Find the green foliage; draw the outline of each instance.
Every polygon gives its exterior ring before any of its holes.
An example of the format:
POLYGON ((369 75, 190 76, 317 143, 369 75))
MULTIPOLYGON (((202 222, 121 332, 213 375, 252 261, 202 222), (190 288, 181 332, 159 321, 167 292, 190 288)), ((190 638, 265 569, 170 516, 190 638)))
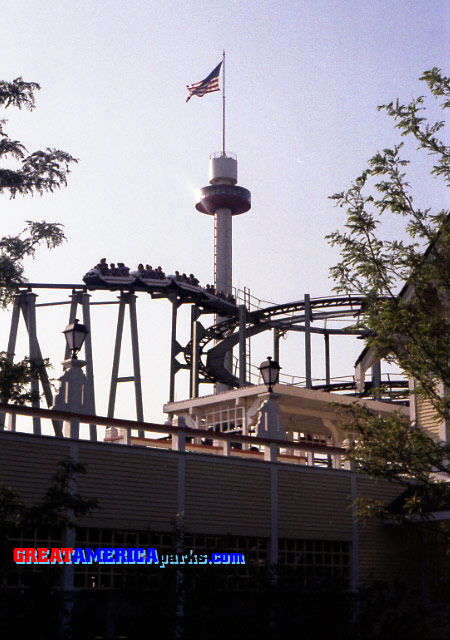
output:
POLYGON ((35 365, 28 357, 19 362, 13 363, 6 352, 0 352, 0 402, 9 403, 19 405, 23 405, 36 399, 33 393, 28 389, 28 385, 30 378, 35 377, 39 372, 40 367, 45 367, 49 366, 48 360, 44 361, 39 365, 35 365))
MULTIPOLYGON (((21 142, 11 139, 4 131, 5 120, 0 120, 0 158, 12 158, 20 164, 18 169, 0 168, 0 192, 5 191, 9 192, 12 199, 17 193, 26 194, 43 193, 67 184, 67 175, 69 171, 69 165, 78 161, 65 151, 48 148, 44 151, 38 150, 28 155, 27 149, 21 142)), ((35 106, 34 92, 40 89, 39 84, 24 82, 20 76, 11 82, 0 81, 0 106, 7 108, 11 106, 33 110, 35 106)))
MULTIPOLYGON (((344 230, 334 232, 327 237, 331 244, 340 248, 341 261, 331 269, 336 291, 348 293, 356 291, 367 298, 356 327, 366 331, 366 344, 376 356, 395 364, 417 382, 415 392, 433 405, 437 420, 449 419, 450 402, 441 390, 450 388, 450 214, 446 208, 435 212, 416 207, 406 173, 409 161, 402 157, 403 143, 373 155, 367 167, 348 189, 332 196, 338 206, 345 209, 347 217, 344 230), (389 216, 403 223, 403 233, 397 238, 390 237, 383 224, 389 216)), ((349 411, 353 441, 348 454, 360 470, 372 476, 406 484, 412 479, 440 494, 442 487, 442 480, 437 480, 434 471, 449 476, 448 459, 450 448, 429 439, 403 416, 396 413, 385 419, 372 415, 364 408, 354 406, 349 411)), ((401 135, 416 140, 418 154, 424 152, 433 158, 432 174, 450 184, 450 149, 440 137, 445 124, 444 119, 429 123, 426 116, 426 96, 420 96, 404 106, 398 100, 378 107, 394 120, 401 135)), ((450 80, 437 67, 423 73, 421 80, 427 85, 432 99, 439 101, 442 110, 450 108, 450 80)), ((413 496, 404 509, 418 513, 423 511, 423 501, 413 496)))
MULTIPOLYGON (((53 149, 39 150, 29 154, 22 143, 9 137, 4 129, 7 120, 0 120, 0 159, 12 159, 19 165, 15 168, 0 168, 0 193, 8 192, 13 199, 17 193, 26 194, 41 194, 66 184, 69 165, 77 160, 64 151, 53 149)), ((49 248, 58 247, 65 239, 61 224, 54 223, 26 221, 27 225, 19 234, 0 238, 0 308, 6 307, 14 298, 16 292, 17 284, 25 282, 23 260, 28 257, 34 257, 37 248, 43 245, 49 248)), ((21 404, 33 400, 32 394, 26 390, 26 384, 36 372, 36 366, 27 359, 14 365, 5 353, 0 353, 0 401, 21 404)), ((20 76, 11 82, 0 81, 0 107, 15 107, 33 110, 35 106, 35 92, 41 88, 37 83, 24 81, 20 76)), ((42 363, 38 366, 47 366, 42 363)))
MULTIPOLYGON (((6 167, 0 168, 0 193, 9 193, 12 199, 18 193, 25 195, 37 193, 41 195, 67 184, 67 175, 69 171, 69 165, 78 161, 65 151, 54 149, 39 150, 29 154, 22 143, 9 137, 4 129, 7 120, 0 120, 0 159, 13 159, 19 165, 15 168, 6 167)), ((23 261, 26 256, 34 257, 36 248, 43 244, 50 248, 58 247, 65 238, 60 224, 52 223, 27 221, 27 227, 16 236, 8 236, 0 239, 0 306, 4 307, 11 301, 14 294, 14 283, 23 281, 23 261)), ((0 81, 0 107, 15 107, 33 110, 35 106, 35 92, 41 88, 37 83, 23 81, 20 76, 11 82, 0 81)))
MULTIPOLYGON (((450 503, 450 490, 443 478, 450 475, 450 444, 438 444, 418 429, 412 427, 409 419, 400 411, 395 411, 385 419, 364 406, 354 403, 344 409, 347 419, 345 427, 350 436, 346 457, 354 462, 357 471, 378 480, 383 479, 401 485, 411 485, 409 493, 401 506, 403 515, 425 517, 428 510, 447 508, 450 503), (440 480, 436 473, 442 474, 440 480)), ((359 498, 355 501, 358 516, 395 516, 385 511, 385 503, 359 498)))
POLYGON ((50 249, 59 246, 65 239, 61 224, 55 223, 26 221, 28 225, 17 235, 0 238, 0 284, 0 307, 6 307, 14 298, 17 283, 25 281, 23 261, 25 257, 34 257, 37 247, 43 245, 50 249))
MULTIPOLYGON (((442 247, 448 237, 448 209, 434 213, 429 209, 421 210, 415 206, 405 172, 409 161, 401 158, 400 154, 402 142, 392 149, 385 149, 369 159, 369 166, 354 182, 349 189, 331 196, 338 206, 347 209, 347 219, 344 232, 337 231, 327 236, 332 245, 337 245, 341 251, 341 262, 331 270, 338 291, 358 291, 364 294, 372 292, 378 296, 396 297, 399 286, 410 280, 423 279, 427 276, 428 264, 424 268, 423 243, 433 246, 430 250, 432 257, 442 259, 442 247), (406 232, 411 237, 409 241, 380 237, 381 216, 388 213, 404 218, 406 232)), ((436 134, 445 125, 442 120, 429 125, 422 114, 425 97, 421 96, 406 106, 393 102, 379 107, 395 120, 403 136, 413 136, 419 143, 418 150, 424 150, 437 158, 431 173, 443 177, 447 184, 450 180, 450 148, 436 138, 436 134)), ((442 108, 450 107, 450 79, 441 75, 440 70, 435 68, 424 73, 421 79, 425 81, 435 97, 445 97, 442 108)), ((448 285, 449 272, 433 262, 433 268, 448 285)), ((448 267, 448 256, 444 262, 448 267)))
POLYGON ((19 77, 12 81, 13 82, 0 81, 0 105, 5 107, 14 106, 20 108, 25 107, 30 110, 34 109, 35 103, 34 92, 40 89, 40 85, 32 82, 30 83, 23 81, 22 77, 19 77))

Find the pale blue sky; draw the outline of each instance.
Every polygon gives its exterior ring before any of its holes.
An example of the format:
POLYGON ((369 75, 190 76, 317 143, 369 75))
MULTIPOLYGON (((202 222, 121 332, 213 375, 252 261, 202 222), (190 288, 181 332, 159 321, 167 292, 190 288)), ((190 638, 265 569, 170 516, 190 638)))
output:
MULTIPOLYGON (((17 0, 2 6, 1 78, 9 80, 19 75, 42 84, 34 113, 9 110, 7 131, 31 150, 47 146, 65 149, 81 160, 69 178, 69 186, 57 194, 31 198, 2 199, 2 234, 17 232, 26 218, 63 222, 69 243, 54 252, 42 252, 26 269, 32 281, 80 282, 83 273, 103 256, 114 262, 161 264, 166 271, 193 271, 203 284, 213 280, 213 220, 194 211, 194 190, 208 183, 208 155, 221 147, 221 93, 186 102, 186 85, 203 79, 220 60, 223 47, 227 53, 227 149, 239 155, 239 184, 252 190, 253 206, 249 213, 234 219, 234 285, 248 286, 257 297, 278 302, 300 299, 306 291, 317 297, 332 292, 327 270, 338 258, 323 237, 342 223, 343 215, 327 197, 347 187, 377 150, 393 144, 397 137, 387 116, 376 111, 376 105, 397 97, 404 101, 425 91, 418 79, 423 71, 437 65, 449 73, 450 3, 446 0, 397 0, 199 1, 136 1, 17 0)), ((161 420, 161 405, 167 398, 169 304, 140 296, 139 312, 147 419, 161 420)), ((100 310, 93 326, 99 413, 105 413, 113 334, 114 318, 110 307, 100 310)), ((41 338, 44 354, 51 356, 58 377, 66 315, 60 309, 52 315, 43 310, 41 338)), ((448 197, 441 186, 427 177, 421 161, 413 171, 416 199, 425 205, 448 206, 448 197)), ((282 350, 282 365, 287 373, 301 374, 302 336, 297 334, 282 350)), ((336 349, 332 371, 335 376, 349 373, 361 343, 336 349)), ((255 364, 269 353, 270 341, 254 347, 255 364)), ((127 390, 121 391, 120 414, 131 417, 127 390)), ((8 320, 1 318, 5 347, 8 320)), ((122 375, 131 373, 125 359, 122 375)), ((180 384, 179 400, 187 394, 180 384)))

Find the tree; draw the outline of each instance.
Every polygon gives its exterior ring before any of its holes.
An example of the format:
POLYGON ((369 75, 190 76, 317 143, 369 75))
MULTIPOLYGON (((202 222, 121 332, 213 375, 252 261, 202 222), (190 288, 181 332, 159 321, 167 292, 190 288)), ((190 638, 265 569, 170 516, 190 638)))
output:
MULTIPOLYGON (((0 120, 0 158, 17 164, 16 168, 0 168, 0 193, 9 193, 12 199, 18 193, 24 195, 44 194, 67 184, 68 165, 78 161, 64 151, 53 149, 39 150, 29 154, 22 143, 9 137, 4 129, 7 120, 0 120)), ((23 261, 25 257, 34 257, 37 248, 42 245, 52 248, 59 246, 65 239, 61 224, 54 223, 26 221, 26 226, 18 235, 0 238, 0 307, 5 307, 11 302, 16 291, 17 283, 25 281, 23 261)), ((0 352, 0 397, 3 402, 23 403, 32 399, 31 393, 26 390, 26 384, 35 372, 35 366, 43 366, 26 359, 14 365, 5 353, 0 352)), ((0 81, 0 106, 6 108, 15 107, 33 110, 35 106, 35 92, 41 88, 37 83, 24 81, 20 76, 11 82, 0 81)))
MULTIPOLYGON (((38 150, 29 155, 24 145, 16 140, 12 140, 4 131, 5 120, 0 120, 0 157, 4 158, 11 157, 19 162, 20 168, 13 170, 4 168, 0 170, 0 191, 8 191, 13 199, 17 193, 30 194, 38 193, 42 195, 44 191, 52 191, 56 188, 67 184, 67 175, 69 171, 69 164, 77 160, 64 151, 48 148, 44 151, 38 150)), ((23 81, 20 76, 11 82, 0 81, 0 106, 7 108, 11 106, 33 110, 35 106, 34 92, 41 89, 37 83, 23 81)))
MULTIPOLYGON (((445 390, 450 388, 450 212, 446 209, 435 211, 416 207, 406 172, 409 161, 402 157, 403 142, 390 149, 384 149, 369 160, 368 166, 347 190, 332 196, 338 206, 346 209, 345 230, 332 233, 326 238, 342 252, 340 262, 330 270, 338 292, 358 292, 366 296, 366 302, 356 327, 367 331, 366 345, 375 355, 397 365, 416 382, 416 394, 432 405, 437 419, 450 419, 450 401, 445 390), (404 232, 400 238, 390 238, 382 224, 390 215, 403 222, 404 232)), ((410 493, 404 507, 407 512, 424 512, 433 492, 433 505, 448 503, 447 481, 450 475, 450 444, 436 443, 398 412, 383 420, 363 407, 352 406, 349 410, 349 428, 353 436, 348 455, 365 474, 403 484, 416 480, 421 485, 410 493)), ((450 148, 440 137, 444 132, 445 120, 430 123, 425 116, 427 98, 438 100, 443 111, 450 107, 450 78, 444 76, 439 68, 433 68, 422 75, 421 80, 427 85, 430 95, 418 97, 405 105, 397 101, 377 107, 393 118, 402 136, 416 141, 418 154, 427 153, 434 161, 430 172, 450 186, 450 148)))
MULTIPOLYGON (((18 193, 24 195, 44 194, 67 184, 67 175, 69 171, 69 165, 78 161, 64 151, 49 148, 36 151, 30 154, 22 143, 9 137, 4 128, 7 121, 3 119, 0 123, 0 159, 7 160, 13 159, 17 164, 16 168, 0 168, 0 193, 9 193, 12 199, 18 193)), ((4 307, 10 302, 14 292, 13 284, 23 280, 23 259, 27 256, 34 256, 37 247, 43 244, 50 248, 60 245, 65 239, 61 224, 53 223, 27 221, 27 227, 16 236, 3 237, 0 241, 0 305, 4 307)), ((5 108, 16 107, 31 110, 35 108, 35 92, 41 89, 38 83, 25 82, 20 76, 11 82, 0 81, 0 106, 5 108)))

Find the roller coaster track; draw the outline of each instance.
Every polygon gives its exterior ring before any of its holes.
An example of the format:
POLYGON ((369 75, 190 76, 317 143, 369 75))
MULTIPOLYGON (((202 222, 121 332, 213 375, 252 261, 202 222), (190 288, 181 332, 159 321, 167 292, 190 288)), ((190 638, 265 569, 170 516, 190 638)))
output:
MULTIPOLYGON (((251 326, 246 326, 245 333, 246 338, 252 337, 262 332, 276 328, 284 332, 291 330, 298 331, 304 330, 305 314, 306 305, 309 304, 311 321, 334 319, 358 316, 366 299, 362 296, 331 296, 310 299, 308 303, 302 300, 270 306, 247 313, 247 323, 251 326)), ((206 382, 221 382, 229 386, 235 387, 239 386, 239 379, 226 369, 224 362, 225 354, 233 348, 239 341, 238 320, 237 316, 232 316, 206 329, 202 327, 199 345, 199 371, 206 382), (207 349, 212 341, 217 343, 211 348, 207 349), (201 355, 206 355, 206 362, 202 361, 201 355)), ((347 334, 357 335, 362 333, 349 329, 326 329, 318 327, 310 327, 311 333, 336 334, 342 335, 347 334)), ((185 360, 189 366, 192 361, 192 341, 190 341, 184 350, 185 360)))
MULTIPOLYGON (((162 281, 123 283, 117 281, 113 283, 96 280, 86 280, 80 284, 16 283, 17 292, 35 289, 71 289, 75 291, 108 291, 145 292, 155 299, 167 298, 173 301, 174 297, 180 304, 194 304, 201 309, 202 314, 215 314, 225 319, 207 328, 200 325, 199 356, 199 373, 203 382, 221 382, 232 387, 239 387, 239 379, 224 367, 225 354, 231 350, 239 342, 239 314, 237 306, 205 292, 202 288, 190 287, 176 281, 171 277, 162 281)), ((311 298, 308 302, 301 300, 259 308, 253 311, 247 310, 245 337, 250 338, 270 329, 277 329, 282 333, 305 330, 305 311, 309 305, 311 321, 341 319, 347 317, 356 317, 364 309, 365 297, 356 295, 311 298)), ((309 332, 332 335, 361 335, 362 332, 347 328, 336 329, 310 326, 309 332)), ((192 366, 192 340, 182 350, 187 365, 192 366)), ((331 390, 332 385, 319 385, 312 388, 331 390)), ((354 385, 347 383, 346 389, 354 389, 354 385)), ((342 385, 337 384, 335 390, 343 390, 342 385)))
MULTIPOLYGON (((268 307, 247 313, 247 324, 244 337, 249 338, 265 331, 276 328, 283 333, 290 331, 305 331, 306 309, 309 305, 311 322, 322 320, 342 319, 346 317, 355 317, 364 310, 365 298, 361 296, 335 296, 331 297, 313 298, 308 301, 301 300, 268 307)), ((199 371, 206 382, 221 382, 232 387, 239 387, 239 379, 224 366, 225 354, 239 342, 238 319, 233 316, 206 329, 202 327, 199 345, 199 371), (208 349, 210 342, 215 341, 215 345, 208 349), (206 362, 202 361, 201 356, 206 354, 206 362)), ((371 393, 372 384, 366 381, 363 392, 357 392, 355 382, 335 382, 328 384, 313 385, 311 389, 333 392, 342 391, 350 395, 364 396, 371 393)), ((408 382, 404 380, 389 380, 379 382, 383 392, 393 398, 397 397, 401 401, 408 389, 408 382)), ((309 332, 324 335, 364 335, 364 332, 349 328, 326 328, 309 326, 309 332)), ((192 359, 192 340, 186 347, 184 353, 186 361, 190 366, 192 359)))

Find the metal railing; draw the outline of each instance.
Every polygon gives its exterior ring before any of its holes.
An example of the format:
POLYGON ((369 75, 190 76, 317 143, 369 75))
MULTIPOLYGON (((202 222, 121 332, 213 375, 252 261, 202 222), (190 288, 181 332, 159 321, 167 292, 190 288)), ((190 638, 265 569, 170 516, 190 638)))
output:
MULTIPOLYGON (((47 422, 49 430, 56 419, 68 427, 64 432, 79 433, 78 437, 69 438, 62 435, 53 435, 58 439, 71 441, 91 439, 83 436, 82 425, 95 425, 117 430, 118 434, 125 432, 125 437, 121 439, 126 446, 143 446, 156 449, 163 449, 180 452, 213 454, 232 457, 281 462, 339 469, 344 468, 342 457, 345 453, 345 448, 310 442, 297 442, 231 433, 212 432, 204 429, 194 429, 185 425, 162 424, 59 411, 0 403, 0 412, 14 417, 14 431, 3 426, 0 434, 22 433, 19 416, 47 422), (131 435, 133 431, 144 433, 144 437, 131 435), (157 439, 158 434, 164 438, 157 439)), ((51 437, 50 433, 43 437, 51 437)))

